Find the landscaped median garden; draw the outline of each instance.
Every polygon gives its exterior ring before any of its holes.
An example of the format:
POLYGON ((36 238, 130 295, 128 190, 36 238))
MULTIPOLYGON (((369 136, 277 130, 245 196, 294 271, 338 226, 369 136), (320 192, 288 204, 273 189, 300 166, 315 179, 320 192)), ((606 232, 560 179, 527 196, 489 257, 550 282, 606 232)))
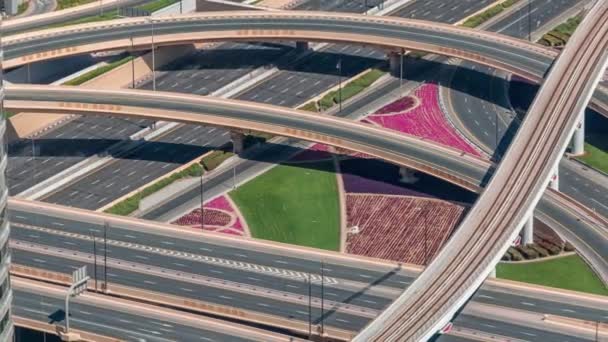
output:
POLYGON ((502 12, 512 6, 520 0, 506 0, 501 3, 494 6, 478 14, 467 19, 467 20, 461 25, 465 27, 474 28, 480 25, 494 17, 502 12))
POLYGON ((121 59, 107 64, 100 67, 96 68, 77 77, 64 83, 63 85, 67 85, 74 86, 80 85, 101 75, 106 73, 132 60, 135 56, 128 56, 121 59))
POLYGON ((594 168, 608 174, 608 134, 589 134, 586 136, 585 151, 585 155, 576 158, 577 159, 594 168))
MULTIPOLYGON (((386 72, 379 69, 372 69, 344 85, 341 92, 341 101, 343 102, 353 97, 366 89, 386 73, 386 72)), ((325 111, 340 103, 340 91, 337 89, 329 92, 318 101, 312 101, 307 103, 299 109, 315 112, 325 111)))
POLYGON ((108 213, 127 216, 137 210, 142 199, 162 189, 178 180, 188 177, 200 177, 203 170, 200 164, 194 163, 185 169, 178 172, 174 173, 167 177, 163 178, 122 201, 105 210, 106 213, 108 213))
POLYGON ((500 263, 497 267, 497 277, 507 279, 552 287, 603 295, 608 296, 608 290, 587 264, 576 254, 559 257, 553 259, 519 263, 500 263))
POLYGON ((336 177, 332 161, 317 163, 310 163, 306 165, 280 165, 259 176, 231 192, 230 196, 237 205, 244 217, 253 237, 281 242, 330 250, 339 250, 340 242, 340 210, 336 177))

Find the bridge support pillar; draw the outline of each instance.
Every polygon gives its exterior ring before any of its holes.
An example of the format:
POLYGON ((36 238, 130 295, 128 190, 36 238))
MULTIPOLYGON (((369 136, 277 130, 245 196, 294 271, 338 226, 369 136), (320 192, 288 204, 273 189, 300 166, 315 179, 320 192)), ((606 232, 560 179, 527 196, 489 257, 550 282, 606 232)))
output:
POLYGON ((525 245, 533 243, 534 225, 534 219, 532 213, 527 219, 524 224, 522 231, 522 244, 525 245))
POLYGON ((585 110, 583 110, 580 116, 578 125, 574 132, 572 139, 572 147, 571 154, 576 156, 584 154, 585 130, 585 110))
POLYGON ((401 57, 399 53, 395 52, 389 52, 388 56, 389 62, 389 68, 391 75, 399 77, 401 69, 400 63, 401 61, 401 57))
POLYGON ((400 182, 408 184, 412 184, 418 182, 419 178, 415 170, 408 168, 404 167, 400 167, 399 171, 400 181, 400 182))
POLYGON ((549 183, 549 187, 554 190, 559 190, 559 165, 555 170, 553 175, 549 183))
POLYGON ((302 52, 308 50, 309 48, 309 42, 305 41, 297 41, 296 44, 296 49, 298 52, 302 52))
POLYGON ((233 144, 233 149, 234 153, 240 155, 242 152, 244 148, 244 144, 245 136, 243 133, 235 131, 231 131, 230 134, 231 140, 233 144))

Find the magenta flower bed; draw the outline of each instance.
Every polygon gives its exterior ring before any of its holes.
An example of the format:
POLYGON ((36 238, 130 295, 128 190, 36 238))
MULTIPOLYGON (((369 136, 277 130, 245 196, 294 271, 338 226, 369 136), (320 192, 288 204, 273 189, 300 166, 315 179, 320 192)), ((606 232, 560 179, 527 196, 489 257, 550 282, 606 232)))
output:
MULTIPOLYGON (((220 196, 204 204, 204 209, 205 231, 210 231, 242 236, 244 235, 244 227, 240 219, 237 215, 235 210, 225 196, 220 196)), ((199 207, 197 208, 172 223, 184 226, 189 226, 200 229, 201 212, 199 207)))
POLYGON ((230 202, 223 196, 219 196, 205 204, 204 207, 209 208, 220 209, 229 212, 234 213, 235 211, 232 207, 230 202))
POLYGON ((424 84, 415 91, 415 96, 419 98, 421 102, 416 108, 391 115, 371 115, 367 119, 387 128, 401 132, 421 137, 462 151, 477 156, 481 156, 481 154, 455 131, 446 120, 438 104, 438 86, 434 84, 424 84))
POLYGON ((416 103, 416 99, 411 96, 407 96, 389 104, 375 112, 375 114, 381 114, 396 113, 410 110, 414 107, 416 103))

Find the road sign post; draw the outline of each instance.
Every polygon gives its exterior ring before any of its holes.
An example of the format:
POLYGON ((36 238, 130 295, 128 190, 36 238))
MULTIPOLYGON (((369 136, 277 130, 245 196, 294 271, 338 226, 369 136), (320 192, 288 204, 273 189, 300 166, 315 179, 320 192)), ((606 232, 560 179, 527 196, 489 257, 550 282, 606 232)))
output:
POLYGON ((72 283, 66 295, 65 300, 65 334, 69 334, 69 301, 70 297, 74 297, 79 295, 86 290, 87 286, 87 282, 90 278, 87 274, 87 268, 88 267, 84 266, 72 272, 72 283))

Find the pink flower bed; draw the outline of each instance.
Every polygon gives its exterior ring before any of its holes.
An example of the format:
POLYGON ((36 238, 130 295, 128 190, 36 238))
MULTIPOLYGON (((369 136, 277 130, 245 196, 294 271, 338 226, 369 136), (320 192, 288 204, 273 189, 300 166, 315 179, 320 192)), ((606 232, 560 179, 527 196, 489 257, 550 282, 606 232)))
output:
MULTIPOLYGON (((220 196, 204 204, 204 230, 234 235, 243 236, 245 235, 244 226, 241 221, 241 219, 232 205, 225 196, 220 196)), ((201 213, 200 208, 197 208, 172 223, 184 226, 189 226, 200 229, 201 213)))
POLYGON ((346 194, 347 227, 359 226, 359 233, 348 233, 346 249, 348 253, 409 263, 424 264, 426 259, 429 263, 447 240, 464 215, 465 207, 445 201, 405 196, 395 196, 360 194, 346 194))
POLYGON ((420 101, 420 105, 410 110, 396 113, 393 115, 380 114, 382 110, 366 119, 387 128, 401 132, 421 137, 462 151, 477 156, 481 156, 481 154, 455 131, 446 120, 442 111, 438 103, 438 86, 434 84, 424 84, 415 91, 415 95, 420 101))

